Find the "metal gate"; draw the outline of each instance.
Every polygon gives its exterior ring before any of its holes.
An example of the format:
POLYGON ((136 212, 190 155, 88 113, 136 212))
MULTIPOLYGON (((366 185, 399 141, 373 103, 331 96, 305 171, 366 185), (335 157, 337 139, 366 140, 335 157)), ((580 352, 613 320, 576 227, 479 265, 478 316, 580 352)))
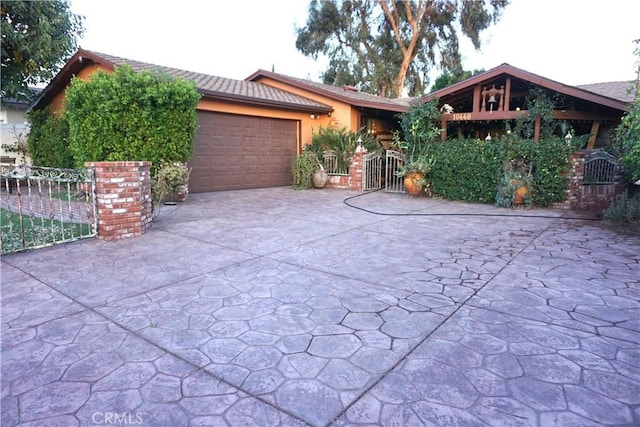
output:
POLYGON ((3 254, 7 253, 33 249, 95 236, 97 232, 97 218, 95 194, 95 182, 92 170, 62 169, 0 163, 0 210, 1 246, 3 254))
POLYGON ((381 151, 377 151, 363 155, 363 178, 362 183, 363 187, 363 191, 379 190, 382 186, 383 182, 382 176, 383 164, 383 160, 381 151))
POLYGON ((587 155, 584 159, 583 184, 614 184, 616 181, 616 175, 618 168, 616 157, 602 150, 594 150, 587 155))
POLYGON ((396 173, 405 162, 405 157, 403 153, 392 150, 387 150, 386 153, 385 178, 385 191, 392 192, 401 193, 405 191, 404 186, 403 177, 397 176, 396 173))

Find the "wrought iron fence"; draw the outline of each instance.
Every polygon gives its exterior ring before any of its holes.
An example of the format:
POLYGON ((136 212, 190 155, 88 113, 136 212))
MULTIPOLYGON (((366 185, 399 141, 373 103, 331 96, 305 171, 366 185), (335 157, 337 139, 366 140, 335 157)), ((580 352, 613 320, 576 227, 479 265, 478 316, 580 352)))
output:
POLYGON ((3 254, 29 249, 33 249, 95 236, 97 232, 97 216, 95 200, 95 183, 92 170, 62 169, 0 163, 0 210, 1 246, 3 254))
POLYGON ((386 153, 385 182, 385 191, 400 193, 405 192, 403 176, 402 178, 395 173, 404 165, 405 159, 404 153, 392 150, 387 150, 386 153))
POLYGON ((363 155, 363 177, 362 181, 363 187, 363 191, 368 191, 381 189, 384 181, 382 170, 384 165, 382 154, 380 150, 363 155))
POLYGON ((589 153, 584 159, 583 184, 612 184, 616 182, 616 177, 618 169, 618 165, 615 157, 612 155, 602 150, 596 150, 589 153))
POLYGON ((338 154, 335 150, 327 150, 323 152, 323 165, 327 173, 331 175, 349 175, 349 166, 341 163, 344 163, 340 161, 338 154))

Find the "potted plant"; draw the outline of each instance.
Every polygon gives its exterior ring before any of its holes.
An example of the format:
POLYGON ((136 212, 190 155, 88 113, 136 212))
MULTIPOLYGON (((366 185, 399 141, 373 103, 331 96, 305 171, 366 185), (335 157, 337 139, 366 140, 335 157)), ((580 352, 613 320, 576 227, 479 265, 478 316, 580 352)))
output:
POLYGON ((167 204, 176 204, 176 202, 185 202, 188 194, 188 181, 190 173, 190 169, 184 163, 176 162, 170 162, 162 165, 156 172, 155 177, 152 183, 153 197, 154 205, 167 204))
POLYGON ((306 149, 296 157, 292 163, 291 168, 293 179, 293 187, 296 189, 308 189, 313 186, 326 185, 328 180, 328 176, 323 166, 319 161, 315 152, 306 149))
POLYGON ((418 155, 414 155, 407 159, 404 164, 395 172, 396 176, 403 177, 404 181, 405 191, 411 196, 416 196, 425 193, 430 195, 430 184, 428 180, 428 176, 435 162, 433 157, 428 154, 424 153, 418 155))
POLYGON ((496 206, 501 207, 511 207, 528 206, 532 203, 529 194, 529 190, 531 187, 531 178, 532 166, 520 161, 513 162, 506 162, 503 168, 504 172, 502 179, 499 183, 496 198, 496 206))

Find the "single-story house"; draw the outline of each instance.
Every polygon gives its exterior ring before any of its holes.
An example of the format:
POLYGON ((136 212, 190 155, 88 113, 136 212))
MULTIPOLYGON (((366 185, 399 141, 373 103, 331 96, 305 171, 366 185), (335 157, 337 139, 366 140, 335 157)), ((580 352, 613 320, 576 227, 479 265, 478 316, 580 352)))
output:
MULTIPOLYGON (((29 105, 28 101, 21 99, 8 98, 3 100, 0 104, 0 162, 4 163, 25 164, 30 164, 30 159, 28 155, 25 151, 29 126, 26 116, 26 111, 29 105)), ((40 88, 30 87, 29 89, 35 94, 40 92, 40 88)))
POLYGON ((98 70, 110 72, 116 67, 126 63, 136 71, 158 70, 172 76, 193 81, 202 96, 197 107, 199 125, 194 141, 194 154, 190 164, 192 168, 189 185, 190 193, 291 185, 290 164, 303 146, 311 142, 312 132, 322 126, 337 125, 356 132, 365 126, 371 134, 386 134, 396 114, 409 110, 408 100, 387 99, 363 93, 352 87, 334 87, 260 70, 245 80, 236 80, 146 63, 87 50, 79 49, 29 108, 38 109, 51 105, 56 113, 61 111, 66 88, 74 76, 87 80, 98 70))
MULTIPOLYGON (((425 102, 437 98, 442 109, 442 139, 446 140, 449 135, 482 138, 507 133, 505 122, 527 114, 527 99, 531 94, 531 89, 536 87, 542 90, 548 98, 556 101, 553 113, 554 119, 566 122, 567 126, 577 135, 590 135, 587 148, 606 146, 610 144, 611 133, 620 121, 628 104, 633 100, 633 95, 628 92, 633 86, 633 81, 604 83, 580 86, 569 86, 515 67, 505 63, 490 70, 421 97, 419 102, 425 102)), ((535 125, 534 140, 538 140, 540 129, 540 121, 536 120, 535 125)))
MULTIPOLYGON (((194 141, 194 154, 191 162, 190 193, 291 185, 290 164, 303 146, 310 143, 313 132, 323 126, 338 126, 353 131, 364 129, 386 146, 398 125, 397 115, 408 110, 412 104, 437 98, 442 109, 442 138, 452 135, 484 138, 506 132, 505 122, 526 114, 526 99, 533 87, 541 88, 551 97, 559 96, 563 103, 553 114, 557 119, 566 121, 576 135, 590 134, 589 147, 608 145, 610 133, 619 122, 632 97, 628 92, 633 82, 603 83, 578 87, 566 85, 505 64, 419 98, 389 99, 361 92, 353 87, 328 85, 263 70, 258 70, 243 81, 161 66, 80 49, 65 65, 29 108, 39 109, 51 105, 58 113, 62 108, 65 91, 74 75, 85 80, 100 69, 108 72, 125 63, 137 71, 158 70, 172 76, 193 81, 202 97, 197 107, 199 124, 194 141)), ((536 140, 540 123, 536 123, 536 140)))

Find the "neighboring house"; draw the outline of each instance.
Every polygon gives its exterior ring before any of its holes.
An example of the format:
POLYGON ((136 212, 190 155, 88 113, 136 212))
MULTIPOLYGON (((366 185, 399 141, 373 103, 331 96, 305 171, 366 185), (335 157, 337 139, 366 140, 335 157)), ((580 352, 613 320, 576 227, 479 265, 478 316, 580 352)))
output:
POLYGON ((290 79, 273 73, 258 72, 249 80, 236 80, 160 66, 81 49, 70 59, 30 108, 39 109, 51 105, 58 113, 62 108, 65 90, 74 76, 87 80, 100 69, 110 73, 115 67, 126 63, 136 71, 156 70, 194 82, 202 96, 197 108, 199 124, 194 141, 194 154, 190 164, 192 168, 189 185, 190 192, 200 192, 291 185, 290 164, 303 146, 311 142, 312 131, 335 122, 355 131, 369 123, 373 130, 375 122, 370 119, 391 119, 393 115, 408 109, 408 103, 360 94, 352 89, 342 90, 345 94, 332 93, 328 90, 312 89, 311 84, 306 90, 293 84, 281 85, 276 78, 290 79), (370 98, 382 101, 376 104, 370 98))
MULTIPOLYGON (((447 105, 442 116, 443 141, 450 135, 482 138, 503 134, 507 131, 504 121, 512 121, 526 113, 526 101, 531 89, 535 87, 541 88, 550 99, 558 98, 563 104, 553 112, 554 118, 564 122, 577 135, 589 135, 588 148, 600 147, 610 145, 611 132, 617 126, 631 98, 624 96, 626 89, 632 87, 632 82, 604 83, 579 87, 570 86, 542 77, 507 64, 502 65, 422 97, 420 101, 428 101, 437 97, 441 106, 447 105)), ((540 125, 539 119, 535 124, 534 141, 539 139, 540 125)))
MULTIPOLYGON (((26 117, 26 112, 29 102, 21 100, 7 99, 0 102, 0 162, 20 164, 30 164, 30 159, 26 151, 27 136, 29 131, 29 126, 26 117)), ((32 88, 34 91, 39 89, 32 88)))

